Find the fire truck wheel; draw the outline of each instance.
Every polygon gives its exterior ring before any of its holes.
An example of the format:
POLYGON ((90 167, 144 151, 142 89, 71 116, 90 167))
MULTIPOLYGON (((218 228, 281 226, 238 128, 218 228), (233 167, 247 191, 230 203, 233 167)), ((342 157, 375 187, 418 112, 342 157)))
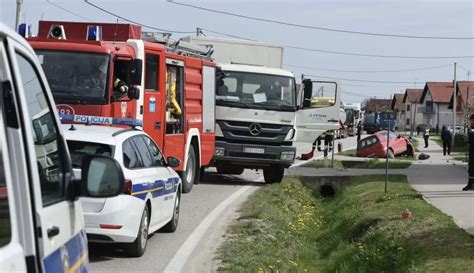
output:
POLYGON ((197 165, 196 154, 194 148, 195 147, 191 145, 188 154, 188 159, 185 171, 181 172, 183 187, 183 193, 189 193, 192 189, 193 185, 196 184, 196 179, 199 179, 199 175, 197 165))
POLYGON ((279 166, 274 166, 272 167, 268 167, 263 169, 265 183, 270 184, 275 183, 279 183, 282 181, 284 174, 284 168, 279 166))
POLYGON ((144 254, 147 244, 148 235, 149 219, 149 214, 148 207, 149 206, 145 205, 140 224, 138 232, 137 237, 133 243, 128 244, 125 246, 125 250, 128 255, 132 257, 140 257, 144 254))

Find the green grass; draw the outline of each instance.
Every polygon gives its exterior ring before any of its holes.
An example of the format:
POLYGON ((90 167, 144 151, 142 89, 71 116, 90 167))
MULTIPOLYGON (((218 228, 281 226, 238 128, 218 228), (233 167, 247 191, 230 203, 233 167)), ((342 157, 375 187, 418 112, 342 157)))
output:
POLYGON ((219 271, 232 272, 433 272, 471 272, 474 267, 474 238, 455 225, 452 219, 427 203, 410 187, 405 176, 390 176, 389 193, 384 193, 383 176, 369 176, 353 177, 347 187, 333 198, 324 198, 314 195, 295 178, 287 178, 280 184, 275 184, 262 188, 243 205, 240 218, 231 227, 226 241, 219 250, 222 261, 219 271), (401 220, 401 213, 408 208, 413 214, 413 220, 401 220))
MULTIPOLYGON (((387 163, 384 161, 375 160, 359 161, 343 160, 345 161, 334 160, 334 168, 348 168, 371 169, 385 169, 387 163)), ((411 161, 403 160, 389 160, 389 169, 405 169, 411 166, 411 161)), ((313 161, 307 164, 303 165, 303 167, 324 168, 324 160, 316 160, 318 161, 313 161)), ((331 161, 329 160, 329 166, 331 166, 331 161)))
POLYGON ((456 154, 451 154, 452 158, 455 160, 461 161, 464 162, 468 162, 468 155, 464 153, 454 153, 456 154))
POLYGON ((351 150, 347 150, 340 153, 336 153, 339 155, 347 156, 356 157, 356 149, 349 149, 351 150))
MULTIPOLYGON (((451 150, 452 153, 467 153, 468 151, 468 146, 467 144, 465 145, 454 145, 451 150)), ((441 136, 432 136, 429 138, 436 142, 439 146, 443 147, 443 143, 440 137, 441 136)))

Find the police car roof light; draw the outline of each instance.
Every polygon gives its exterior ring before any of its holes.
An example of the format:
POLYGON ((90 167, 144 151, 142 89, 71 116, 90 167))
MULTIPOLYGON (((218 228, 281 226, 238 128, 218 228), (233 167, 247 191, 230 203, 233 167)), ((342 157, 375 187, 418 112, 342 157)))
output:
POLYGON ((102 40, 102 26, 93 25, 89 25, 88 27, 87 25, 87 33, 86 40, 93 41, 98 41, 102 40))
POLYGON ((105 117, 97 116, 77 115, 73 115, 59 114, 59 118, 61 122, 72 123, 79 123, 89 125, 124 125, 128 126, 137 127, 137 126, 141 127, 143 123, 142 120, 137 119, 125 118, 119 118, 105 117))
POLYGON ((30 24, 23 23, 18 26, 18 32, 22 37, 26 38, 31 37, 31 24, 30 24))

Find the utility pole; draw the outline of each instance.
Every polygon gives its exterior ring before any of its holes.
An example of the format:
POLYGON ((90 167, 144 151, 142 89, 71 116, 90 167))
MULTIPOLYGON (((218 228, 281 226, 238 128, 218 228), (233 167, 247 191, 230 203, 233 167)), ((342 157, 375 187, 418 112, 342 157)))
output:
POLYGON ((16 1, 17 3, 16 20, 15 25, 15 30, 18 32, 21 19, 22 11, 23 0, 18 0, 16 1))
POLYGON ((196 37, 199 37, 201 35, 202 31, 202 29, 198 27, 196 29, 196 37))
POLYGON ((455 61, 454 66, 454 72, 453 91, 453 130, 451 147, 455 146, 454 145, 454 140, 456 132, 456 127, 457 109, 457 104, 456 83, 456 68, 457 64, 455 61))

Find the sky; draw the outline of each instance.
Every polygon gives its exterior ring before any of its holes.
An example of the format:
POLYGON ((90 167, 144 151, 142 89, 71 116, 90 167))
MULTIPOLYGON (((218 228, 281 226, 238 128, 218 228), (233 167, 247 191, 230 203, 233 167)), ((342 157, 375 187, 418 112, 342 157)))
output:
MULTIPOLYGON (((365 32, 425 36, 474 37, 474 0, 363 0, 315 0, 311 1, 295 0, 278 1, 220 0, 207 1, 185 0, 176 1, 213 9, 261 18, 284 21, 290 23, 365 32)), ((358 53, 374 55, 385 55, 429 57, 438 56, 474 56, 474 39, 454 40, 396 38, 332 32, 261 22, 198 10, 173 4, 163 0, 135 0, 131 1, 115 0, 89 0, 91 2, 129 19, 159 28, 194 32, 197 27, 265 42, 322 50, 358 53)), ((420 59, 384 58, 352 56, 300 50, 284 47, 284 68, 293 72, 298 80, 302 74, 313 75, 311 79, 322 79, 313 76, 345 79, 340 81, 343 90, 342 101, 347 102, 360 102, 368 97, 389 98, 394 93, 404 92, 406 88, 423 88, 425 81, 454 81, 454 62, 458 63, 457 80, 474 80, 474 73, 469 76, 467 71, 474 71, 474 58, 420 59), (409 70, 429 67, 439 68, 415 71, 377 72, 372 71, 409 70), (342 70, 351 72, 313 70, 314 68, 328 70, 342 70), (309 67, 313 69, 295 67, 295 66, 309 67), (378 83, 369 81, 380 81, 386 83, 378 83)), ((23 0, 24 13, 22 21, 33 25, 33 33, 37 33, 37 23, 40 19, 49 20, 116 22, 116 18, 92 7, 81 0, 23 0), (67 12, 63 9, 71 10, 75 15, 67 12)), ((16 0, 0 0, 0 21, 11 27, 15 25, 16 0)), ((176 38, 191 34, 172 34, 176 38)), ((205 31, 208 36, 220 36, 205 31)))

